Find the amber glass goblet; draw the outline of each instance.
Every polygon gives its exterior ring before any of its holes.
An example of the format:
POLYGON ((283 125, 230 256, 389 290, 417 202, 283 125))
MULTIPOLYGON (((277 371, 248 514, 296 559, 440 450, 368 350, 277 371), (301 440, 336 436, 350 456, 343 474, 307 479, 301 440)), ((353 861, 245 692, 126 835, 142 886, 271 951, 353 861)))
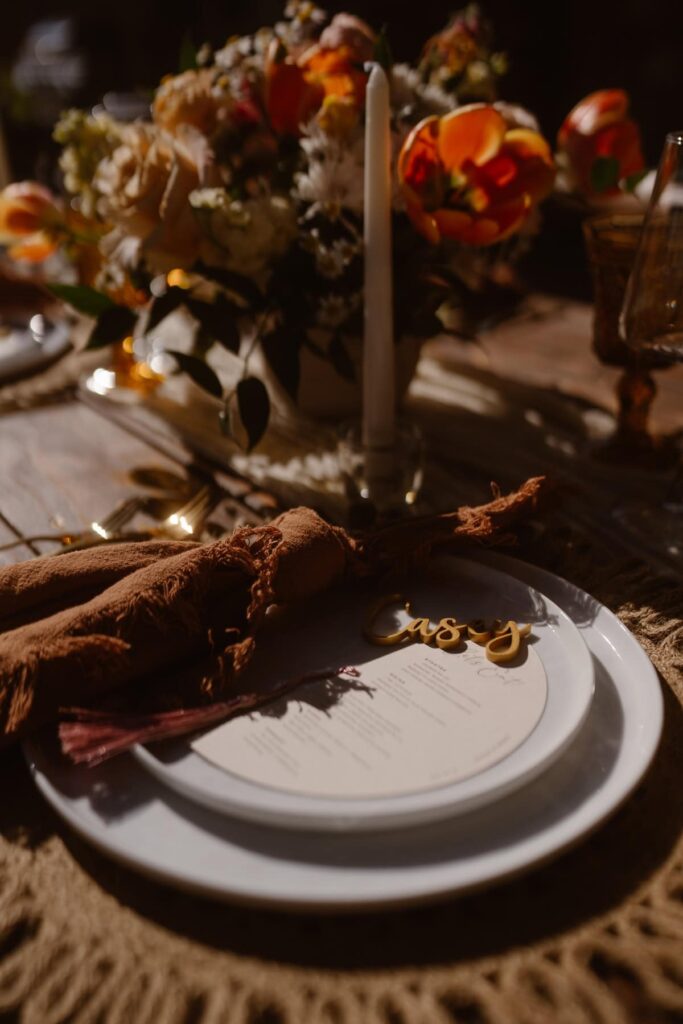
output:
MULTIPOLYGON (((647 362, 659 358, 674 362, 683 362, 683 130, 667 135, 656 179, 644 220, 625 297, 620 323, 621 332, 635 359, 647 362)), ((615 509, 615 515, 646 547, 655 548, 672 562, 683 566, 683 478, 679 452, 678 473, 661 503, 651 499, 615 509)))
POLYGON ((644 220, 625 297, 620 325, 626 343, 636 359, 647 360, 663 358, 675 361, 683 361, 683 131, 671 133, 667 136, 655 183, 644 220))
POLYGON ((617 384, 618 407, 615 432, 607 441, 594 450, 597 457, 615 461, 635 460, 644 465, 658 466, 671 459, 668 448, 652 436, 648 426, 650 409, 656 393, 656 385, 650 371, 670 366, 670 359, 657 351, 639 352, 628 344, 622 333, 620 320, 627 287, 643 226, 643 216, 639 214, 597 216, 584 222, 584 233, 594 288, 593 348, 600 361, 607 365, 621 367, 622 373, 617 384))

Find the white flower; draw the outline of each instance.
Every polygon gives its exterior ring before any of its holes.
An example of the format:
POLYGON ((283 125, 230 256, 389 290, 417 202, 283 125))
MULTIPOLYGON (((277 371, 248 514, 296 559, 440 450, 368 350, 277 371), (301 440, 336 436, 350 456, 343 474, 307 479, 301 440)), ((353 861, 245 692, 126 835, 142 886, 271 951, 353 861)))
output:
POLYGON ((356 243, 347 238, 335 239, 329 246, 321 243, 316 232, 312 232, 314 243, 314 252, 316 263, 316 268, 320 275, 328 279, 333 280, 342 276, 355 256, 362 252, 362 241, 360 237, 356 243))
POLYGON ((320 327, 333 330, 345 322, 359 306, 362 298, 358 292, 345 296, 330 294, 321 298, 318 305, 317 314, 317 321, 320 327))
POLYGON ((343 141, 331 137, 313 120, 306 128, 300 144, 308 163, 307 170, 296 174, 294 192, 296 198, 312 204, 319 204, 323 207, 338 206, 359 213, 363 210, 363 187, 364 143, 362 129, 358 129, 343 141))
POLYGON ((191 192, 189 197, 191 205, 196 209, 229 209, 231 201, 229 196, 225 189, 220 187, 196 189, 191 192))
POLYGON ((264 275, 275 260, 286 252, 297 234, 297 223, 294 208, 288 199, 280 196, 264 195, 242 201, 232 200, 224 190, 215 188, 196 189, 190 196, 190 203, 197 214, 205 237, 201 254, 207 264, 219 265, 257 279, 264 275))
POLYGON ((419 73, 408 64, 394 64, 391 73, 391 108, 397 111, 399 118, 410 117, 415 121, 432 114, 440 116, 449 112, 457 106, 453 98, 446 93, 440 86, 423 82, 419 73))
MULTIPOLYGON (((335 216, 341 208, 362 215, 364 199, 364 132, 361 126, 342 140, 329 136, 314 119, 307 125, 299 144, 307 157, 307 170, 296 173, 292 193, 295 199, 309 203, 314 207, 335 216)), ((392 131, 392 205, 395 210, 402 210, 404 206, 395 168, 397 156, 408 130, 392 131)))

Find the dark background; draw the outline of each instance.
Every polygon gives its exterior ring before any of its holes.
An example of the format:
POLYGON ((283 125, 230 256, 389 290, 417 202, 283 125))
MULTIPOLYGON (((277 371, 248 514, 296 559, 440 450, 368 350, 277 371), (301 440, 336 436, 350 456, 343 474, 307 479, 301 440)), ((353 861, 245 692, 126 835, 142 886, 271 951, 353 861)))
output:
MULTIPOLYGON (((101 0, 98 8, 92 0, 57 3, 52 0, 4 0, 0 38, 0 96, 12 177, 34 177, 54 185, 57 146, 50 142, 51 126, 63 106, 91 107, 107 91, 147 90, 149 94, 164 74, 178 70, 182 39, 188 35, 196 46, 206 41, 218 47, 232 34, 247 33, 278 19, 285 3, 278 0, 203 0, 180 8, 162 0, 101 0), (71 16, 74 28, 72 50, 83 55, 85 71, 81 85, 61 95, 44 92, 20 96, 12 85, 13 71, 31 26, 42 19, 71 16)), ((633 117, 640 123, 647 164, 656 165, 666 131, 683 128, 683 0, 482 0, 482 11, 494 23, 494 48, 506 51, 511 68, 501 83, 501 97, 527 106, 538 116, 543 131, 551 142, 568 110, 588 92, 604 87, 624 87, 631 95, 633 117)), ((415 60, 426 38, 443 27, 459 3, 448 0, 415 0, 410 4, 393 0, 350 0, 326 4, 331 13, 345 9, 364 17, 376 30, 386 24, 396 60, 415 60)), ((580 295, 590 294, 579 222, 546 203, 543 235, 534 248, 533 266, 529 267, 534 284, 580 295)))
MULTIPOLYGON (((655 163, 666 131, 683 127, 683 3, 679 0, 578 0, 569 3, 547 0, 487 0, 481 6, 494 23, 496 47, 509 53, 510 71, 500 86, 504 98, 523 103, 538 113, 545 134, 553 138, 565 113, 586 93, 601 87, 620 86, 631 92, 633 113, 641 125, 648 163, 655 163)), ((72 100, 91 106, 104 91, 145 87, 151 89, 163 74, 176 70, 182 36, 188 31, 196 45, 206 40, 217 46, 230 34, 253 30, 278 18, 283 5, 275 0, 201 0, 180 9, 162 0, 107 0, 96 7, 92 0, 59 4, 49 0, 5 0, 0 38, 0 63, 6 78, 29 26, 42 18, 73 15, 77 26, 78 46, 85 51, 88 66, 85 85, 72 100)), ((346 8, 366 18, 376 29, 386 22, 397 59, 415 59, 424 40, 441 27, 458 4, 445 0, 417 0, 410 4, 393 0, 357 0, 348 4, 333 2, 326 5, 331 12, 346 8)), ((13 155, 13 163, 22 163, 20 154, 13 155)), ((18 176, 25 169, 17 165, 18 176)))

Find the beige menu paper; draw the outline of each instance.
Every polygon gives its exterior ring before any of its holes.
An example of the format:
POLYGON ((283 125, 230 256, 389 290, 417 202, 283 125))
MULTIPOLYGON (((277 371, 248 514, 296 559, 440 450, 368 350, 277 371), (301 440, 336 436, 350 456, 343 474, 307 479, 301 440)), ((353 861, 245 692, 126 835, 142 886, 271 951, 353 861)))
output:
POLYGON ((305 795, 344 798, 398 796, 452 783, 480 772, 507 756, 529 736, 543 713, 547 695, 547 681, 542 662, 529 645, 522 665, 496 665, 487 660, 483 649, 469 643, 465 651, 448 652, 417 644, 386 652, 359 666, 360 679, 307 683, 273 705, 229 721, 201 736, 191 745, 198 754, 228 772, 264 786, 305 795))

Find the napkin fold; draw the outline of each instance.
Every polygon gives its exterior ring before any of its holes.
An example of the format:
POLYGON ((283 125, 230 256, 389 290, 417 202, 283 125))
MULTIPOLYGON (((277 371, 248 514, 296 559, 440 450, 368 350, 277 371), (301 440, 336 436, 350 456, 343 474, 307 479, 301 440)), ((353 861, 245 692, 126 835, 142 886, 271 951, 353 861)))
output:
POLYGON ((224 699, 233 680, 244 669, 253 652, 258 630, 270 605, 288 605, 312 597, 347 578, 377 577, 424 562, 433 551, 456 547, 464 541, 502 542, 511 526, 533 513, 545 489, 545 479, 537 476, 508 496, 497 496, 488 504, 393 524, 358 537, 328 523, 308 507, 289 510, 267 525, 237 529, 231 536, 211 543, 160 541, 114 544, 20 563, 0 569, 0 739, 18 738, 59 717, 61 709, 70 708, 73 720, 61 723, 62 748, 75 760, 93 764, 141 739, 159 738, 196 728, 209 705, 214 719, 245 704, 224 699))

